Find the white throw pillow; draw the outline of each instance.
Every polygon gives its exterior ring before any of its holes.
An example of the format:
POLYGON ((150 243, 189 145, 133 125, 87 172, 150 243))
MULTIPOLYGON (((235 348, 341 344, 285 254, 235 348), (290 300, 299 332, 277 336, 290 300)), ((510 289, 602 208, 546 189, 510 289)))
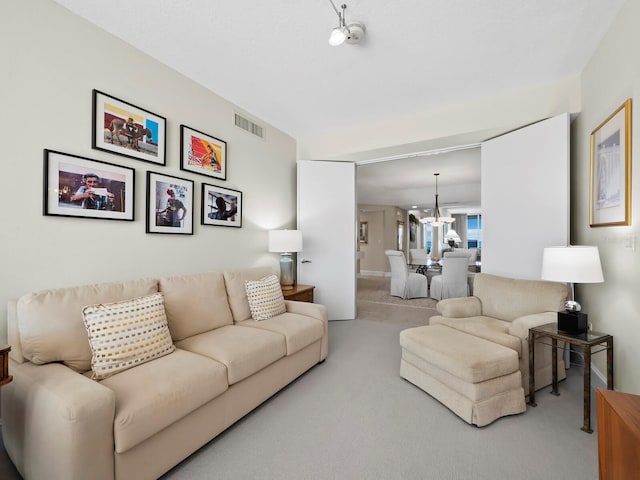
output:
POLYGON ((252 318, 257 321, 267 319, 286 312, 286 308, 284 299, 279 280, 276 275, 271 275, 258 280, 245 282, 245 288, 252 318))
POLYGON ((168 327, 164 306, 163 293, 156 293, 130 300, 106 304, 89 305, 82 309, 83 318, 87 331, 92 354, 92 379, 103 379, 122 371, 175 351, 168 327))

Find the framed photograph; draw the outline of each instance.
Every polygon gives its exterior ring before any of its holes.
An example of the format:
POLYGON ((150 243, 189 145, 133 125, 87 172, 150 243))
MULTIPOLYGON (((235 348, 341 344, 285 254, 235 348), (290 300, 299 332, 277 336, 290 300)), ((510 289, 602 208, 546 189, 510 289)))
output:
POLYGON ((362 222, 359 222, 359 243, 367 244, 368 242, 368 222, 364 221, 360 221, 362 222))
POLYGON ((212 136, 183 125, 181 125, 181 158, 180 169, 223 180, 226 180, 227 161, 227 146, 226 142, 212 136))
POLYGON ((148 171, 147 176, 147 198, 146 233, 193 234, 194 181, 183 179, 148 171))
POLYGON ((242 192, 203 183, 201 200, 202 202, 201 225, 209 225, 235 227, 242 227, 242 192))
POLYGON ((631 99, 628 99, 590 134, 590 227, 611 226, 623 226, 630 225, 631 209, 631 99))
POLYGON ((134 169, 56 151, 44 149, 44 190, 43 215, 134 221, 134 169))
POLYGON ((105 151, 140 160, 162 165, 166 165, 166 118, 94 89, 93 94, 92 139, 92 148, 105 151))

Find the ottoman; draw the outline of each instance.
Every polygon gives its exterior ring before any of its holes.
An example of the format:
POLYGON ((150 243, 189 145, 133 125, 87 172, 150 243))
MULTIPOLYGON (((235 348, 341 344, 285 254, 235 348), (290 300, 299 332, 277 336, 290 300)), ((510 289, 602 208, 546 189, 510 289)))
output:
POLYGON ((521 413, 526 410, 525 397, 521 382, 517 352, 509 348, 442 325, 429 325, 400 331, 400 344, 402 348, 400 375, 435 398, 468 423, 480 426, 484 426, 503 416, 521 413))

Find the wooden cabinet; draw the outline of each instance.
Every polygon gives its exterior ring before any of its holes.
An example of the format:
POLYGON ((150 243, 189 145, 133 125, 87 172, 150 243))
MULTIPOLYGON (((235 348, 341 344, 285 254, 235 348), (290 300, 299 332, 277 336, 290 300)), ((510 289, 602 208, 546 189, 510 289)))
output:
POLYGON ((12 381, 12 377, 9 373, 8 365, 9 353, 12 347, 8 346, 0 346, 0 386, 8 383, 12 381))
POLYGON ((290 300, 306 302, 313 303, 314 299, 313 294, 314 286, 306 285, 295 285, 293 289, 283 290, 283 293, 285 300, 290 300))
POLYGON ((640 478, 640 396, 609 390, 599 390, 597 392, 597 412, 599 468, 599 480, 624 480, 640 478))

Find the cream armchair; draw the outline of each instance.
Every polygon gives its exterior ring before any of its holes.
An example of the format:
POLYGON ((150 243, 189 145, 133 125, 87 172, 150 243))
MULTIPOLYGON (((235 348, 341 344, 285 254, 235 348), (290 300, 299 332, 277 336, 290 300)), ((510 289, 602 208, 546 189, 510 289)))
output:
MULTIPOLYGON (((441 316, 430 317, 430 325, 441 324, 510 348, 517 352, 524 390, 528 395, 529 387, 529 353, 528 342, 529 328, 536 326, 557 322, 557 312, 564 309, 564 303, 568 296, 568 290, 565 284, 545 281, 513 279, 481 273, 476 273, 474 285, 474 296, 461 298, 451 298, 438 302, 437 309, 441 316)), ((535 350, 536 366, 535 377, 537 390, 550 384, 552 380, 552 353, 550 345, 536 344, 535 350)), ((562 381, 566 376, 562 355, 558 355, 558 378, 562 381)))
POLYGON ((403 252, 394 250, 386 250, 385 253, 389 260, 391 271, 391 283, 390 294, 405 299, 427 297, 427 280, 426 276, 417 273, 409 272, 403 252))

